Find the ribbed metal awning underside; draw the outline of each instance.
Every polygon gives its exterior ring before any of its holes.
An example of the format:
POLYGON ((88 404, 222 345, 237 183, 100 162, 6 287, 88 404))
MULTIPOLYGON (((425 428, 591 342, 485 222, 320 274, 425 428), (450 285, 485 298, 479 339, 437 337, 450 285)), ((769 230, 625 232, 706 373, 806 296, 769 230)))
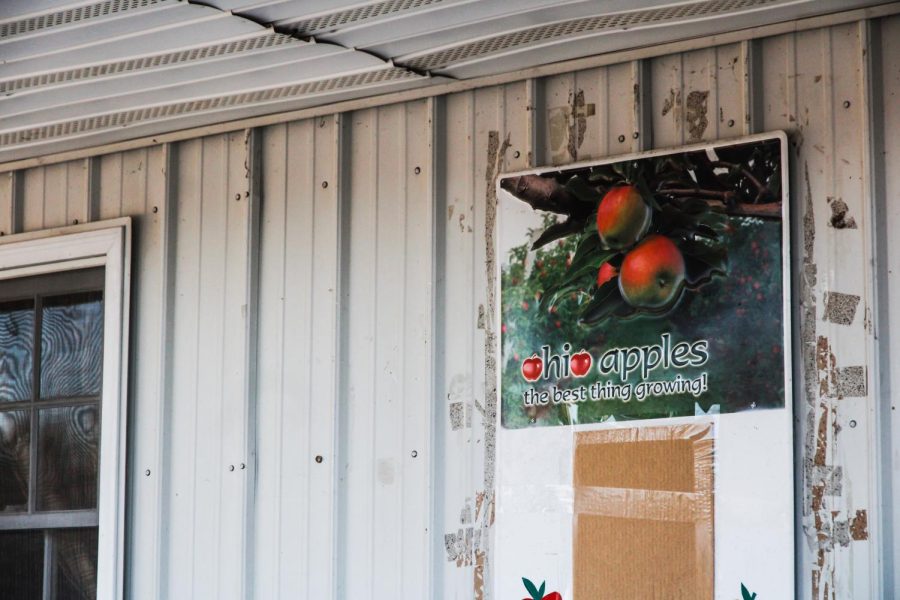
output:
POLYGON ((321 0, 0 0, 0 162, 287 110, 293 110, 439 83, 451 79, 470 79, 564 60, 883 3, 870 0, 700 0, 673 2, 654 0, 383 0, 379 1, 321 0))

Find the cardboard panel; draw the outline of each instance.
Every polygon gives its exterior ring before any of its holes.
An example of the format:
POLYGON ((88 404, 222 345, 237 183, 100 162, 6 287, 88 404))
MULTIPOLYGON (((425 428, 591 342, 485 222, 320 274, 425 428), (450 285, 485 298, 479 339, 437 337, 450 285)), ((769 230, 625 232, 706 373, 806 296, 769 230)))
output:
POLYGON ((714 594, 713 539, 713 449, 711 425, 696 425, 585 432, 576 433, 573 483, 575 490, 574 549, 574 600, 667 599, 712 599, 714 594))

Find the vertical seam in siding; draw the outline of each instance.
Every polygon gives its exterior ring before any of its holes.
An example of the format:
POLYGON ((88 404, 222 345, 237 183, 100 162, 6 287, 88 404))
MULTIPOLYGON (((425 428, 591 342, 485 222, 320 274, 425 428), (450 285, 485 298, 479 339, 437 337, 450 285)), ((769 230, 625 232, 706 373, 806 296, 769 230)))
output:
MULTIPOLYGON (((652 88, 652 71, 651 66, 647 59, 632 61, 632 71, 634 79, 635 91, 634 106, 635 110, 634 121, 638 137, 634 151, 644 151, 649 150, 653 147, 652 88)), ((608 99, 609 86, 607 83, 607 103, 608 99)), ((603 112, 608 116, 608 109, 603 112)))
POLYGON ((860 111, 865 111, 863 187, 867 200, 863 205, 864 209, 863 219, 870 233, 868 249, 872 258, 871 269, 867 274, 870 282, 864 290, 871 300, 869 309, 874 316, 874 323, 866 338, 870 363, 868 388, 874 404, 870 411, 875 433, 870 442, 874 468, 869 479, 872 499, 869 531, 871 552, 875 555, 872 565, 872 596, 877 597, 894 597, 893 569, 887 566, 893 564, 892 540, 893 520, 891 499, 892 481, 890 462, 890 379, 890 347, 888 338, 879 344, 878 337, 887 334, 888 287, 885 203, 884 127, 883 86, 880 76, 883 68, 880 21, 867 20, 858 23, 861 46, 860 54, 862 82, 860 111))
MULTIPOLYGON (((160 299, 163 324, 158 351, 160 368, 157 446, 156 468, 159 474, 156 479, 157 522, 153 528, 156 532, 152 585, 150 597, 163 598, 169 595, 161 593, 161 582, 169 576, 162 560, 162 541, 167 535, 168 509, 165 500, 166 484, 172 482, 168 472, 163 470, 171 457, 166 439, 166 433, 171 425, 172 369, 172 344, 174 321, 169 309, 174 305, 173 298, 175 292, 171 278, 174 271, 175 243, 174 227, 178 177, 176 147, 171 144, 163 144, 163 155, 165 190, 162 211, 162 234, 160 242, 161 280, 160 299)), ((94 220, 98 215, 99 185, 99 161, 91 159, 89 166, 89 220, 94 220)))
MULTIPOLYGON (((197 473, 198 435, 197 427, 198 419, 198 412, 199 378, 196 371, 199 366, 200 348, 200 327, 197 325, 195 333, 193 387, 193 450, 191 463, 193 474, 192 486, 191 525, 190 547, 192 551, 191 580, 193 596, 197 597, 197 557, 195 539, 196 541, 196 510, 197 482, 199 474, 197 473)), ((198 187, 197 200, 198 204, 197 243, 197 271, 196 276, 199 280, 202 269, 203 250, 203 212, 204 179, 201 173, 198 177, 198 187)), ((201 308, 201 300, 203 296, 198 284, 198 291, 196 301, 194 322, 198 324, 201 308)), ((198 143, 198 162, 202 172, 205 150, 205 140, 201 139, 198 143)))
POLYGON ((258 396, 257 398, 259 307, 260 282, 261 214, 263 199, 261 151, 261 130, 249 129, 245 131, 245 149, 247 165, 247 212, 247 244, 248 260, 246 277, 247 285, 247 321, 245 325, 245 363, 244 394, 245 399, 244 416, 245 422, 243 456, 247 469, 243 477, 244 511, 242 562, 245 570, 243 581, 243 598, 252 598, 255 575, 253 549, 255 545, 256 482, 258 473, 256 456, 258 434, 257 421, 258 396))

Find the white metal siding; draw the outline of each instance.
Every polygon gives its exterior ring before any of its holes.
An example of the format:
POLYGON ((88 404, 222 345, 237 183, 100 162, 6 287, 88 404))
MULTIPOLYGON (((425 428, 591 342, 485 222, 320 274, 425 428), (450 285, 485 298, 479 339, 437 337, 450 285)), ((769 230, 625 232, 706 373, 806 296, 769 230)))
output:
POLYGON ((132 598, 489 598, 494 418, 491 305, 493 182, 496 173, 784 128, 791 140, 797 366, 798 598, 891 598, 900 545, 894 509, 900 496, 900 420, 889 392, 900 387, 897 368, 900 243, 892 233, 900 228, 900 16, 720 46, 413 101, 0 174, 0 232, 6 234, 125 215, 135 216, 135 259, 132 321, 127 586, 132 598), (826 307, 837 299, 859 299, 851 324, 835 323, 826 307))

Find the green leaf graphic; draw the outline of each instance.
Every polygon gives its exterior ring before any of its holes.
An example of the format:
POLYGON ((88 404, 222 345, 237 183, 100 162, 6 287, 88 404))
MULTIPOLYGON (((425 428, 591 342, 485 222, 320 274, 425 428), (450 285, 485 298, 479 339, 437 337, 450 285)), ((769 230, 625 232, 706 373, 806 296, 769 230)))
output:
POLYGON ((741 587, 741 591, 743 600, 754 600, 758 597, 756 593, 751 593, 742 582, 741 587))
POLYGON ((534 584, 528 579, 523 577, 523 582, 529 594, 536 600, 540 600, 541 596, 538 595, 538 591, 534 584))

